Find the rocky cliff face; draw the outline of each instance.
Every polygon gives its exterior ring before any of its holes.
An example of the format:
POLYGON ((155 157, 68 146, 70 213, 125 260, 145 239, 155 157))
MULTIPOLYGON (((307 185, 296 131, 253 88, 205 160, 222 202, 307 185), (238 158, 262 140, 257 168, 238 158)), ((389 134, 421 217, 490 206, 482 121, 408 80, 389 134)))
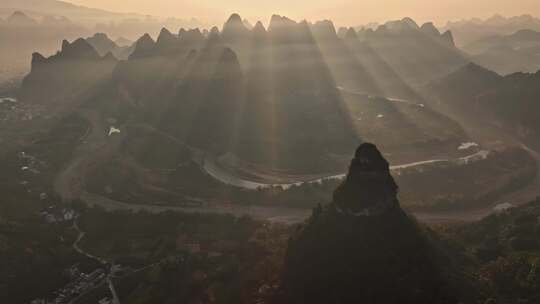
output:
POLYGON ((373 144, 363 144, 357 150, 346 179, 334 194, 334 201, 329 205, 315 209, 312 216, 290 240, 285 262, 282 283, 275 300, 279 303, 457 303, 456 296, 450 290, 431 244, 414 222, 402 211, 396 198, 397 186, 389 173, 388 163, 373 144))

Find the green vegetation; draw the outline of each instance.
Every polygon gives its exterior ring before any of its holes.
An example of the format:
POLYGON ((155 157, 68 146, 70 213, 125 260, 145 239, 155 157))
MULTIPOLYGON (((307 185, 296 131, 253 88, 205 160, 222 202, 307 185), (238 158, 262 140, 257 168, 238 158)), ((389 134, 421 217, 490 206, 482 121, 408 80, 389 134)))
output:
POLYGON ((540 198, 522 207, 516 208, 490 216, 477 223, 448 228, 438 231, 443 235, 447 237, 466 250, 476 263, 475 275, 486 284, 488 296, 501 301, 495 303, 536 303, 540 298, 540 278, 539 274, 540 260, 540 198))
MULTIPOLYGON (((114 282, 122 303, 160 303, 208 301, 214 303, 251 303, 256 298, 262 296, 259 290, 262 285, 277 281, 290 228, 279 225, 271 225, 244 217, 238 218, 228 215, 188 214, 167 212, 159 214, 123 212, 106 212, 98 208, 87 208, 80 206, 83 215, 80 221, 80 228, 87 233, 81 246, 91 253, 123 266, 126 274, 117 275, 114 282)), ((77 303, 90 303, 94 299, 100 299, 109 295, 107 290, 100 289, 78 300, 77 303)))

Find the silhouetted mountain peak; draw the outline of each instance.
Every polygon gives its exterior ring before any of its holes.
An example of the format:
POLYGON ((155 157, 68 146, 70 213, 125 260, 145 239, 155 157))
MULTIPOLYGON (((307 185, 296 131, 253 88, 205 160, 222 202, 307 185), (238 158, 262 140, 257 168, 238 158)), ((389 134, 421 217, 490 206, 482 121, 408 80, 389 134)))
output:
POLYGON ((236 54, 231 48, 224 48, 216 68, 215 77, 218 78, 223 79, 234 82, 239 80, 242 76, 242 72, 241 67, 236 54))
POLYGON ((358 38, 357 32, 356 32, 354 28, 352 28, 352 27, 348 29, 345 34, 345 39, 348 40, 357 40, 358 38))
POLYGON ((62 39, 61 51, 63 51, 69 47, 69 40, 68 42, 65 38, 63 41, 62 39))
POLYGON ((434 25, 432 22, 426 22, 428 23, 424 23, 421 27, 420 30, 424 33, 431 36, 438 37, 441 35, 439 31, 434 25))
POLYGON ((97 33, 90 37, 85 40, 96 49, 99 53, 103 54, 118 47, 116 43, 109 38, 105 33, 97 33))
POLYGON ((355 152, 353 163, 357 163, 357 167, 351 167, 350 170, 349 175, 353 174, 357 172, 366 171, 384 171, 389 172, 389 164, 374 144, 370 143, 365 143, 360 145, 355 152))
POLYGON ((225 47, 227 48, 224 48, 221 58, 221 62, 230 63, 236 63, 238 62, 236 54, 231 48, 225 47))
POLYGON ((447 278, 443 276, 429 241, 401 209, 396 198, 397 187, 389 173, 389 165, 375 145, 366 143, 357 149, 346 180, 336 189, 333 202, 327 206, 318 206, 309 220, 295 232, 289 241, 282 276, 282 280, 274 303, 308 303, 312 304, 335 303, 457 303, 455 292, 447 288, 447 278))
POLYGON ((37 52, 35 52, 32 54, 31 67, 34 68, 40 64, 46 62, 46 58, 44 56, 37 52))
POLYGON ((336 39, 337 37, 337 33, 334 25, 332 21, 328 20, 323 20, 321 21, 317 21, 312 27, 313 33, 320 39, 336 39))
POLYGON ((70 44, 67 40, 63 40, 62 45, 62 49, 59 55, 60 58, 77 59, 99 59, 100 57, 97 51, 83 38, 79 38, 70 44))
POLYGON ((154 41, 148 33, 145 33, 143 36, 136 41, 136 46, 138 47, 145 48, 151 46, 153 46, 155 42, 154 41))
POLYGON ((419 27, 417 23, 411 18, 410 17, 406 17, 401 20, 403 24, 405 24, 414 29, 419 29, 419 27))
POLYGON ((345 27, 339 27, 339 28, 337 32, 338 37, 343 39, 344 38, 345 38, 347 30, 349 30, 345 27))
POLYGON ((211 45, 216 44, 221 42, 221 37, 219 29, 215 26, 213 27, 212 27, 208 36, 208 45, 211 45))
POLYGON ((27 15, 20 11, 16 11, 11 15, 7 18, 8 25, 9 24, 19 26, 24 26, 37 25, 37 22, 33 19, 27 16, 27 15))
POLYGON ((261 21, 257 21, 253 29, 253 32, 257 34, 266 34, 266 30, 264 26, 261 21))
POLYGON ((96 33, 91 37, 90 38, 101 40, 105 40, 112 41, 107 35, 108 34, 102 33, 96 33))
POLYGON ((154 41, 149 34, 145 33, 141 38, 139 38, 135 44, 135 49, 131 55, 129 57, 130 59, 135 58, 139 58, 148 56, 151 53, 155 46, 155 42, 154 41))
MULTIPOLYGON (((67 40, 63 40, 61 49, 58 53, 53 56, 46 58, 39 53, 36 52, 32 54, 31 69, 32 72, 35 71, 35 68, 46 62, 60 60, 70 60, 97 61, 102 59, 99 54, 92 45, 90 45, 84 38, 80 38, 71 43, 70 44, 67 40)), ((31 75, 32 73, 28 74, 31 75)))
POLYGON ((239 14, 235 13, 233 13, 228 19, 225 24, 228 25, 236 26, 241 25, 243 26, 244 25, 242 19, 239 14))
POLYGON ((245 27, 250 30, 253 29, 254 26, 253 26, 249 20, 244 18, 242 21, 245 27))
POLYGON ((203 35, 199 29, 195 28, 196 29, 190 29, 190 30, 179 33, 179 37, 182 42, 185 42, 189 44, 196 44, 201 43, 205 39, 203 35))
POLYGON ((168 29, 164 28, 162 28, 156 42, 156 47, 162 49, 164 49, 172 47, 176 44, 177 40, 176 36, 171 33, 168 29))
POLYGON ((268 29, 269 32, 275 32, 275 31, 279 32, 283 30, 292 28, 293 26, 297 24, 296 22, 284 16, 276 15, 272 15, 268 29))
POLYGON ((238 14, 232 14, 223 26, 222 36, 225 41, 235 41, 244 38, 248 36, 250 31, 245 25, 241 18, 238 14))
POLYGON ((370 143, 363 143, 356 151, 354 159, 351 162, 347 176, 345 180, 336 190, 334 194, 334 202, 336 206, 345 212, 361 213, 368 215, 379 214, 399 205, 396 197, 398 188, 390 173, 389 164, 379 151, 376 146, 370 143))
POLYGON ((255 40, 259 41, 267 38, 267 32, 264 26, 261 21, 258 21, 255 25, 252 30, 252 34, 255 40))
POLYGON ((168 39, 173 39, 176 37, 166 28, 162 28, 158 37, 157 41, 168 39))
POLYGON ((450 30, 446 30, 441 36, 442 40, 447 43, 447 44, 451 46, 455 46, 454 38, 452 32, 450 30))
POLYGON ((535 31, 530 29, 521 29, 523 30, 519 30, 513 34, 511 36, 520 40, 529 40, 536 41, 540 40, 540 32, 535 31))
POLYGON ((459 102, 463 100, 468 100, 474 97, 498 86, 502 82, 504 78, 498 74, 472 62, 467 64, 455 71, 447 75, 440 79, 433 81, 429 84, 429 89, 434 92, 437 92, 446 99, 451 98, 453 102, 459 102))

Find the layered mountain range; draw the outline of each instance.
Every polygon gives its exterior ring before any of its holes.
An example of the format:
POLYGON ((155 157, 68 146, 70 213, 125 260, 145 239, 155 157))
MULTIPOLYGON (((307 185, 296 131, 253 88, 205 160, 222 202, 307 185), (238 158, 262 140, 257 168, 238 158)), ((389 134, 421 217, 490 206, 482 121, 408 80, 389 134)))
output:
POLYGON ((493 123, 510 130, 531 144, 538 145, 538 136, 540 129, 538 122, 539 116, 540 73, 515 73, 503 76, 472 63, 438 80, 432 82, 428 87, 428 91, 432 92, 439 101, 459 111, 465 115, 482 115, 491 119, 493 123))
POLYGON ((65 101, 70 101, 82 98, 96 84, 106 78, 109 77, 117 63, 117 59, 109 53, 103 57, 87 42, 84 39, 80 38, 71 43, 65 40, 63 41, 61 50, 56 54, 47 58, 38 53, 34 53, 32 57, 32 65, 31 72, 24 78, 20 95, 22 99, 28 102, 48 105, 52 108, 56 105, 65 105, 65 101))
POLYGON ((134 49, 134 43, 124 38, 120 38, 115 41, 111 40, 105 33, 97 33, 90 37, 86 38, 86 41, 102 56, 103 56, 110 52, 116 58, 122 60, 126 60, 130 56, 134 49))
POLYGON ((0 83, 14 79, 19 80, 23 75, 29 71, 31 56, 32 52, 38 51, 46 55, 54 54, 58 47, 59 42, 63 39, 72 39, 89 34, 87 30, 75 24, 68 19, 63 17, 45 17, 38 21, 19 11, 15 11, 8 16, 5 20, 0 19, 0 37, 2 37, 2 43, 0 46, 0 83))
POLYGON ((515 72, 537 72, 540 68, 540 60, 538 55, 540 52, 540 32, 528 29, 523 29, 508 35, 495 35, 483 38, 466 45, 462 48, 472 56, 472 61, 482 66, 492 70, 502 75, 511 74, 515 72))
POLYGON ((449 21, 443 28, 452 31, 456 38, 457 45, 462 46, 496 35, 510 35, 520 30, 527 29, 538 31, 540 31, 540 19, 534 16, 527 14, 517 16, 505 17, 497 14, 485 19, 474 18, 456 21, 449 21))
MULTIPOLYGON (((130 48, 120 47, 100 33, 84 41, 80 39, 72 43, 64 42, 62 50, 48 59, 35 53, 31 73, 26 77, 21 92, 23 100, 44 102, 63 100, 85 100, 106 117, 114 117, 122 123, 140 123, 149 124, 176 137, 193 147, 223 158, 226 164, 233 164, 240 160, 278 170, 292 170, 297 172, 322 171, 332 171, 345 165, 347 152, 363 138, 361 120, 351 114, 351 108, 367 101, 372 96, 407 98, 413 104, 421 104, 422 99, 412 88, 411 84, 423 83, 429 74, 439 75, 442 71, 461 66, 465 60, 451 42, 451 34, 440 34, 430 23, 419 27, 410 18, 397 22, 390 30, 380 29, 375 32, 348 30, 345 37, 341 39, 330 20, 316 23, 298 22, 274 14, 267 30, 259 21, 251 29, 238 14, 233 14, 220 30, 214 26, 208 33, 197 29, 180 29, 176 34, 163 28, 156 40, 145 34, 130 48), (47 88, 53 95, 32 89, 39 85, 47 88), (404 62, 403 57, 410 57, 410 62, 404 62), (85 71, 75 76, 74 71, 85 71), (85 93, 85 98, 76 95, 85 93)), ((421 137, 417 129, 412 133, 419 141, 452 142, 453 146, 461 136, 458 126, 418 107, 424 118, 446 126, 451 135, 426 130, 421 137), (433 138, 425 138, 425 132, 432 133, 433 138)), ((369 115, 383 116, 389 108, 369 115)))
MULTIPOLYGON (((379 57, 379 61, 386 63, 394 70, 397 75, 407 83, 414 86, 427 82, 435 77, 444 75, 448 70, 464 64, 467 60, 463 54, 455 47, 452 33, 448 31, 441 33, 430 21, 420 26, 413 20, 408 17, 400 20, 392 21, 378 27, 374 30, 370 28, 362 28, 356 32, 356 36, 379 57)), ((345 33, 345 37, 354 37, 355 33, 350 29, 345 33)))

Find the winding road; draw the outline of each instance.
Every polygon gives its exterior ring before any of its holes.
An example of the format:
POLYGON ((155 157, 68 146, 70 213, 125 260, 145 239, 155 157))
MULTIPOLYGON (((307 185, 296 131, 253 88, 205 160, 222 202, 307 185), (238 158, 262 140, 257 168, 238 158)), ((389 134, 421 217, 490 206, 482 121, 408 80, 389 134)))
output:
MULTIPOLYGON (((87 252, 80 247, 79 244, 84 237, 86 233, 79 228, 76 218, 73 223, 73 227, 78 233, 76 240, 72 246, 76 251, 85 256, 89 258, 97 261, 103 265, 107 265, 108 263, 104 258, 98 257, 87 252)), ((112 273, 110 270, 107 275, 105 280, 112 296, 112 304, 120 304, 120 301, 113 283, 112 278, 111 280, 112 273)), ((69 303, 74 303, 81 297, 78 297, 69 303)))

